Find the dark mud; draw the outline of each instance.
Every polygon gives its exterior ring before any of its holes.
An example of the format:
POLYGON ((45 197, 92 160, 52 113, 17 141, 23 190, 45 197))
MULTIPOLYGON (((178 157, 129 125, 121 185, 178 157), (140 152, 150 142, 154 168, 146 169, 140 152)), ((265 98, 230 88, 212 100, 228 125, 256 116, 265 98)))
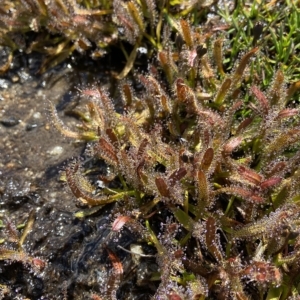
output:
POLYGON ((1 153, 0 166, 0 218, 1 224, 0 267, 0 299, 91 299, 93 293, 102 294, 108 289, 107 284, 111 268, 111 263, 108 257, 108 249, 115 252, 123 264, 124 276, 119 285, 117 299, 149 299, 155 290, 155 285, 137 278, 143 273, 144 279, 156 269, 155 258, 152 264, 141 260, 138 266, 133 263, 130 255, 116 246, 127 248, 138 240, 131 232, 124 230, 117 240, 111 233, 110 229, 112 218, 109 213, 114 205, 106 207, 95 214, 82 220, 77 219, 74 214, 79 209, 74 198, 64 182, 59 180, 59 173, 72 158, 84 154, 85 145, 66 138, 54 129, 48 109, 50 100, 57 108, 62 121, 72 126, 77 122, 74 118, 66 116, 68 111, 82 104, 76 89, 78 86, 100 81, 102 85, 110 85, 111 74, 98 65, 88 65, 89 72, 82 72, 67 63, 39 76, 35 74, 40 62, 38 58, 27 58, 25 63, 21 55, 16 58, 14 67, 4 76, 0 77, 0 149, 1 153), (42 262, 42 267, 38 271, 33 264, 26 263, 16 256, 5 259, 1 249, 11 249, 25 252, 27 256, 38 258, 37 262, 42 262), (34 223, 21 248, 13 237, 13 230, 8 230, 7 225, 19 227, 17 235, 21 236, 30 213, 34 216, 34 223))

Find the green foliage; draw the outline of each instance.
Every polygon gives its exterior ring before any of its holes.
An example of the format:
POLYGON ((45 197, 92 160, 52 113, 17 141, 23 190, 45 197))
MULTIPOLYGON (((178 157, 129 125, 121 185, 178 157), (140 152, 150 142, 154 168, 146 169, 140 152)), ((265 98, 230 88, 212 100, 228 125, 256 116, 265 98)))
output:
MULTIPOLYGON (((147 75, 140 75, 139 79, 144 87, 143 93, 137 93, 127 81, 120 81, 120 91, 123 102, 123 111, 116 111, 108 94, 100 86, 82 90, 82 96, 88 98, 87 115, 79 132, 63 127, 53 106, 52 111, 55 126, 64 134, 77 139, 90 140, 90 154, 92 158, 103 160, 109 167, 109 172, 100 176, 104 186, 100 190, 88 180, 81 162, 75 161, 67 167, 65 172, 66 180, 72 192, 81 204, 89 206, 100 206, 113 202, 118 202, 112 211, 116 218, 112 223, 112 232, 119 232, 125 225, 142 240, 154 246, 157 251, 156 257, 160 272, 160 282, 153 299, 162 299, 286 299, 291 296, 299 296, 299 268, 299 199, 300 195, 299 174, 300 137, 299 110, 291 99, 297 88, 294 84, 286 87, 284 72, 280 69, 274 74, 272 82, 266 91, 262 91, 257 81, 248 79, 248 70, 262 59, 257 46, 242 54, 230 72, 224 72, 222 53, 222 40, 210 31, 200 31, 190 25, 188 20, 173 20, 172 27, 177 30, 176 42, 170 43, 158 51, 158 66, 153 65, 147 75)), ((115 255, 111 254, 111 259, 119 282, 121 266, 115 255)), ((103 292, 104 299, 116 299, 117 284, 114 288, 103 292)), ((137 25, 141 22, 136 8, 130 8, 137 25)), ((138 36, 144 30, 141 25, 136 28, 138 36)), ((84 211, 76 215, 83 217, 84 211)), ((154 273, 152 280, 158 280, 154 273)))
POLYGON ((252 75, 258 74, 259 78, 263 79, 263 85, 268 86, 273 76, 274 70, 279 64, 285 73, 287 79, 294 81, 300 79, 299 56, 300 41, 298 29, 300 24, 300 10, 298 1, 284 1, 276 0, 268 2, 255 0, 250 2, 242 0, 238 0, 236 8, 233 13, 229 12, 227 6, 221 7, 219 13, 230 27, 228 32, 232 37, 229 41, 230 45, 226 60, 230 67, 234 62, 236 55, 242 50, 246 51, 250 47, 258 45, 263 53, 251 70, 252 75))

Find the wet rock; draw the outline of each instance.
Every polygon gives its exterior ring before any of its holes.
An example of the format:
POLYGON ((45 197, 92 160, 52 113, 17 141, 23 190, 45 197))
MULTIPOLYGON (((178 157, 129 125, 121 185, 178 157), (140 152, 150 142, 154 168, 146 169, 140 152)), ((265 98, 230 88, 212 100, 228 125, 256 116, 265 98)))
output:
POLYGON ((6 79, 0 79, 0 88, 2 89, 6 89, 10 87, 11 85, 10 81, 6 79))
POLYGON ((0 122, 3 126, 8 127, 13 127, 17 125, 22 121, 14 117, 10 117, 8 118, 4 118, 0 120, 0 122))
POLYGON ((30 124, 28 124, 26 125, 26 129, 27 131, 31 131, 37 128, 38 126, 38 124, 34 123, 30 124))

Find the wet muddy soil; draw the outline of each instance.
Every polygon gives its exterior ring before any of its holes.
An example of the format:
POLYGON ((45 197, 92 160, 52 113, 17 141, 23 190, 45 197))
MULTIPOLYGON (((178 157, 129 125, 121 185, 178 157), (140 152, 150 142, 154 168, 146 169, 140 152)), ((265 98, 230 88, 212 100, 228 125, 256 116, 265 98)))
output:
POLYGON ((84 155, 85 145, 66 138, 55 130, 48 110, 50 101, 55 105, 62 121, 72 126, 76 120, 65 113, 80 103, 76 87, 96 81, 104 85, 109 84, 110 74, 99 66, 88 66, 89 73, 80 71, 70 63, 66 63, 42 75, 35 75, 36 67, 39 63, 38 58, 27 58, 25 63, 18 58, 13 69, 0 78, 0 150, 1 154, 0 165, 0 233, 1 237, 0 252, 0 299, 92 299, 93 294, 102 294, 107 288, 111 265, 108 256, 108 249, 116 253, 123 264, 125 278, 119 283, 118 299, 149 299, 155 290, 155 285, 144 284, 136 285, 137 279, 136 274, 140 271, 146 276, 147 270, 156 267, 154 259, 152 265, 148 262, 146 267, 141 261, 137 272, 130 255, 116 246, 127 248, 137 240, 131 233, 124 231, 117 241, 110 234, 111 219, 110 212, 114 205, 103 208, 95 214, 82 220, 76 218, 74 213, 80 209, 70 191, 60 179, 59 173, 72 158, 84 155), (21 242, 25 224, 31 219, 35 221, 24 241, 21 242))

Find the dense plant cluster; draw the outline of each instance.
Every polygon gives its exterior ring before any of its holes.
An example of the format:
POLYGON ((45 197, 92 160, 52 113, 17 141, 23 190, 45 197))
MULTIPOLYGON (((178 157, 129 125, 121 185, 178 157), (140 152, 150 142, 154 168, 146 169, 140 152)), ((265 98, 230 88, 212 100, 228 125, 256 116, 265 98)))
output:
MULTIPOLYGON (((240 56, 230 74, 224 71, 222 60, 222 39, 214 34, 193 29, 183 18, 174 25, 177 31, 176 42, 166 45, 157 55, 159 66, 151 65, 148 74, 138 76, 144 88, 143 93, 135 91, 128 81, 120 82, 120 88, 123 104, 122 109, 115 110, 113 101, 101 86, 82 89, 82 96, 88 98, 87 110, 77 131, 67 128, 60 120, 53 105, 51 109, 55 127, 65 135, 77 139, 90 141, 89 156, 102 160, 107 164, 107 172, 98 176, 97 185, 89 180, 80 160, 74 160, 65 170, 66 181, 72 192, 82 205, 103 207, 106 203, 119 202, 113 210, 112 231, 117 234, 125 225, 142 240, 155 247, 160 282, 152 299, 274 299, 286 299, 290 296, 299 294, 299 196, 299 141, 300 137, 299 110, 291 99, 299 84, 292 84, 287 88, 283 72, 279 69, 275 72, 273 80, 267 90, 261 90, 259 78, 249 79, 248 67, 259 53, 259 48, 255 47, 240 56)), ((114 270, 108 281, 118 282, 122 272, 122 264, 114 254, 110 252, 114 270)), ((116 299, 118 284, 103 291, 102 299, 116 299)), ((157 280, 158 273, 146 280, 157 280)))
MULTIPOLYGON (((111 99, 109 93, 99 84, 79 89, 86 104, 86 111, 76 111, 82 122, 73 130, 62 123, 54 106, 50 102, 53 124, 65 136, 88 143, 87 161, 73 160, 66 168, 62 176, 83 209, 76 214, 76 218, 84 218, 98 211, 107 204, 112 203, 111 234, 108 238, 117 243, 125 227, 137 238, 137 244, 127 249, 119 247, 122 251, 131 253, 136 266, 136 285, 153 287, 153 299, 284 299, 300 296, 299 206, 300 194, 299 176, 300 141, 299 110, 294 96, 299 88, 298 47, 299 9, 293 1, 287 1, 287 8, 276 13, 276 5, 282 1, 256 2, 238 1, 237 9, 232 15, 225 5, 218 10, 226 23, 210 20, 201 28, 198 23, 210 5, 214 6, 216 1, 161 1, 147 0, 115 1, 87 0, 16 0, 4 1, 0 9, 0 43, 13 49, 6 64, 0 68, 1 74, 9 69, 14 50, 38 51, 47 54, 40 73, 64 60, 75 50, 82 53, 89 51, 93 59, 102 56, 109 44, 118 42, 126 60, 124 70, 118 75, 120 99, 111 99), (148 68, 148 72, 140 74, 134 68, 138 51, 142 47, 146 50, 148 58, 158 57, 148 68), (157 270, 140 275, 138 267, 141 257, 147 262, 152 262, 155 256, 157 270), (136 90, 131 83, 132 79, 143 87, 136 90), (141 246, 148 244, 154 253, 149 253, 141 246), (136 78, 126 76, 133 70, 136 78), (229 29, 226 36, 219 32, 229 29), (106 166, 98 170, 99 163, 106 166), (226 40, 233 33, 234 39, 226 40), (269 24, 259 22, 261 18, 269 24)), ((6 235, 0 250, 0 260, 21 262, 38 273, 45 268, 45 261, 27 254, 23 247, 23 243, 34 221, 32 213, 22 235, 6 217, 5 221, 6 235)), ((125 269, 120 258, 107 245, 103 246, 113 267, 104 284, 99 282, 100 295, 92 294, 92 299, 117 299, 125 269)))
POLYGON ((203 9, 213 2, 199 4, 194 1, 190 3, 184 1, 174 2, 146 0, 140 1, 132 1, 82 0, 55 0, 51 1, 39 0, 5 0, 1 2, 0 13, 0 45, 10 48, 6 63, 0 67, 0 72, 4 73, 9 69, 13 58, 13 53, 17 50, 25 51, 26 53, 37 52, 45 54, 45 58, 39 72, 41 73, 67 59, 75 50, 82 54, 88 53, 93 60, 103 57, 109 45, 116 44, 121 48, 127 61, 126 67, 118 77, 123 78, 131 69, 136 57, 138 47, 148 44, 155 48, 161 48, 161 32, 163 21, 166 17, 171 23, 174 16, 192 13, 195 23, 204 12, 203 9), (129 55, 121 42, 122 40, 136 45, 129 55))
POLYGON ((3 1, 0 11, 0 45, 8 48, 9 55, 6 62, 0 66, 0 74, 4 73, 9 69, 13 59, 13 55, 18 49, 27 53, 38 52, 45 54, 45 58, 39 72, 41 73, 65 60, 76 51, 82 54, 88 55, 93 59, 99 59, 109 52, 111 45, 115 45, 123 52, 126 63, 125 67, 117 78, 123 79, 133 67, 140 47, 145 48, 148 57, 152 57, 156 50, 163 48, 167 36, 164 30, 166 23, 177 30, 177 22, 179 18, 187 18, 190 24, 198 26, 206 21, 209 25, 221 29, 227 29, 230 36, 227 45, 226 63, 232 68, 236 56, 241 50, 245 51, 259 43, 263 45, 262 50, 265 55, 258 59, 255 68, 263 78, 263 85, 267 86, 271 79, 274 67, 280 63, 288 79, 299 78, 299 62, 297 56, 300 43, 298 29, 300 25, 299 10, 299 3, 292 1, 250 1, 241 0, 226 5, 215 0, 197 1, 166 1, 144 0, 121 1, 93 0, 56 0, 52 1, 38 0, 15 0, 11 1, 3 1), (128 47, 127 43, 131 43, 133 47, 128 47), (263 31, 263 41, 260 39, 263 31), (278 10, 279 5, 284 8, 278 10))
POLYGON ((18 0, 14 1, 5 1, 1 4, 0 13, 0 44, 4 46, 8 46, 12 51, 9 57, 7 66, 3 66, 3 71, 8 68, 12 60, 12 54, 14 50, 21 49, 29 53, 33 51, 44 53, 47 57, 40 68, 40 72, 44 72, 47 69, 65 60, 75 50, 82 53, 90 49, 94 50, 90 53, 93 58, 101 57, 105 52, 104 48, 116 38, 116 32, 115 27, 112 22, 108 22, 111 15, 111 6, 109 1, 83 1, 80 6, 75 0, 39 1, 31 1, 18 0))

